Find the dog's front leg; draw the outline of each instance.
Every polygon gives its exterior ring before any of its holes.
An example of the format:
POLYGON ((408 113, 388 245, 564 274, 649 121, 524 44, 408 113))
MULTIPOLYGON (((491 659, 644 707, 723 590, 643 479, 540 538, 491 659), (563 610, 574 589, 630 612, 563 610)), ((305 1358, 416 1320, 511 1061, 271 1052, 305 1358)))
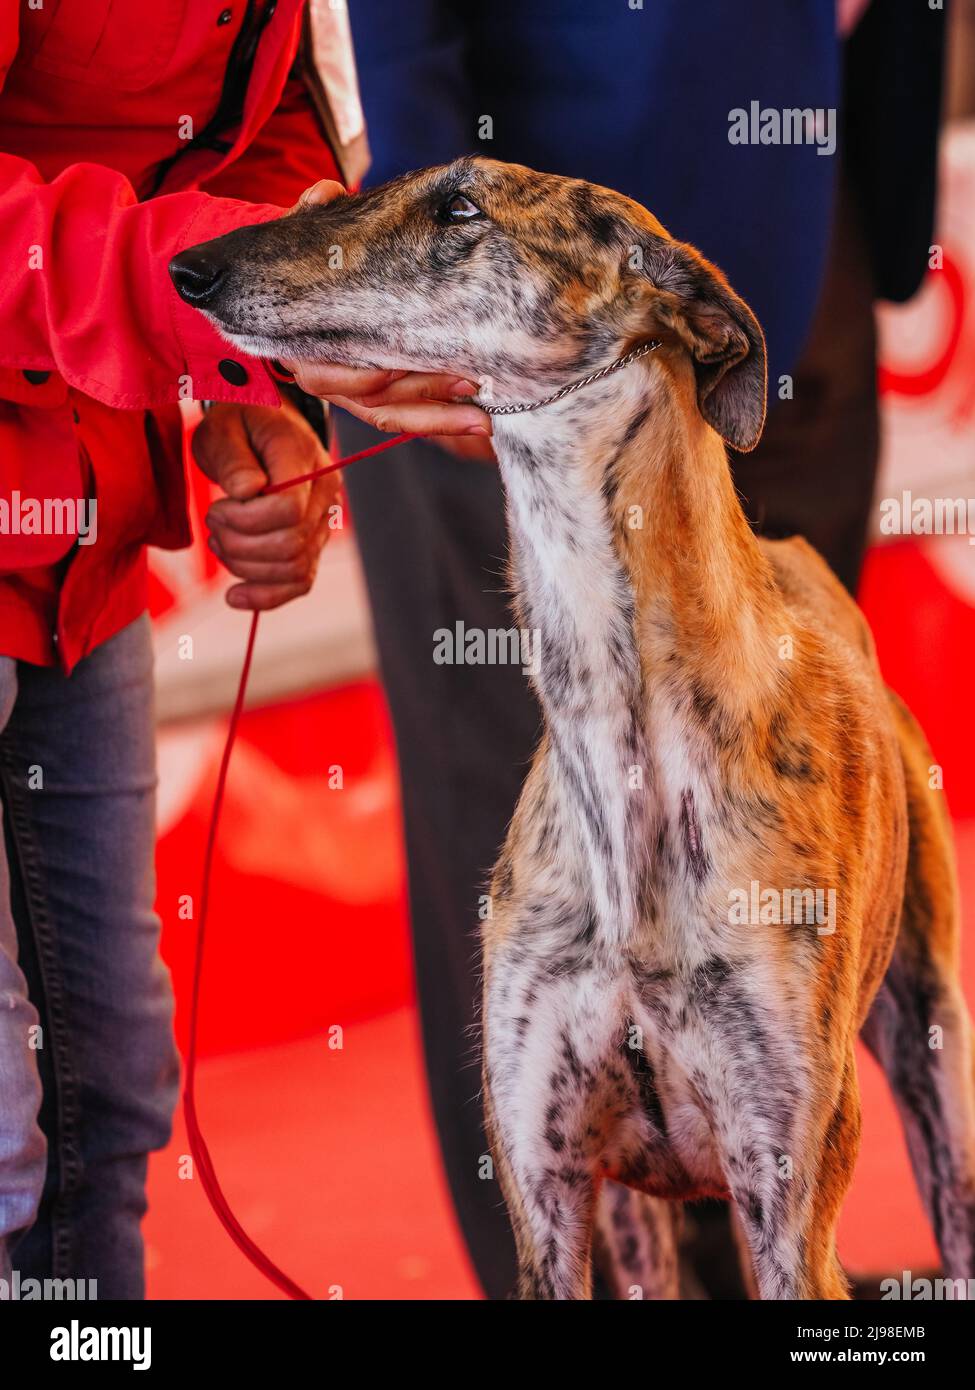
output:
POLYGON ((524 1299, 587 1299, 591 1297, 591 1252, 602 1157, 615 1119, 612 1086, 614 1035, 619 1029, 614 987, 588 969, 570 976, 553 976, 542 961, 516 942, 506 942, 487 962, 484 1010, 484 1108, 496 1166, 515 1233, 519 1264, 518 1297, 524 1299))
POLYGON ((835 1234, 840 1211, 853 1174, 860 1133, 860 1102, 853 1052, 839 1062, 835 1081, 822 1089, 833 1098, 829 1103, 805 1108, 793 1115, 791 1142, 770 1144, 769 1115, 776 1111, 777 1097, 765 1090, 761 1111, 744 1107, 737 1122, 725 1129, 723 1162, 741 1226, 751 1254, 759 1296, 764 1300, 845 1300, 851 1295, 837 1256, 835 1234))
POLYGON ((519 1277, 513 1296, 521 1300, 586 1300, 592 1297, 591 1245, 596 1201, 596 1186, 592 1168, 570 1155, 561 1156, 556 1165, 547 1170, 524 1156, 523 1145, 499 1122, 487 1083, 485 1087, 485 1116, 492 1151, 515 1238, 519 1277))

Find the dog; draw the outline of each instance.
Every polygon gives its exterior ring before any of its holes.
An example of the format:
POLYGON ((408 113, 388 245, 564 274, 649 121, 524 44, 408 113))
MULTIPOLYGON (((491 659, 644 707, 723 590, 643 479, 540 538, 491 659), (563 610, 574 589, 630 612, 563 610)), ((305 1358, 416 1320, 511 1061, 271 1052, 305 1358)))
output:
POLYGON ((522 626, 541 633, 541 661, 533 677, 545 726, 494 874, 483 938, 483 1096, 493 1155, 516 1235, 521 1299, 589 1299, 594 1236, 618 1249, 624 1288, 673 1294, 675 1204, 713 1195, 732 1202, 761 1299, 848 1298, 834 1235, 860 1143, 860 1106, 854 1044, 861 1035, 885 1071, 900 1112, 916 1178, 950 1278, 975 1276, 975 1106, 971 1030, 958 979, 959 913, 949 825, 927 743, 909 711, 883 684, 867 622, 820 557, 802 540, 760 541, 745 522, 725 449, 750 450, 762 434, 766 396, 765 346, 756 318, 715 267, 625 196, 584 182, 472 157, 216 239, 176 258, 175 279, 194 283, 190 298, 239 350, 261 356, 458 374, 481 382, 477 401, 494 413, 494 444, 505 489, 515 604, 522 626), (833 903, 795 922, 776 902, 833 903), (637 1213, 627 1192, 655 1199, 637 1213))

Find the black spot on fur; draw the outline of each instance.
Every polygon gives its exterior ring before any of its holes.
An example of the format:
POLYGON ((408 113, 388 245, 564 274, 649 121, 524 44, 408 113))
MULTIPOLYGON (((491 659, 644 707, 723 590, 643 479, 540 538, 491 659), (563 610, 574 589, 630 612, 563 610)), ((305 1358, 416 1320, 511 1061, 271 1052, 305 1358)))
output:
POLYGON ((571 208, 576 230, 585 232, 593 241, 602 246, 607 246, 619 241, 623 224, 618 216, 600 203, 599 196, 590 186, 582 184, 572 189, 570 196, 571 208))
POLYGON ((815 765, 812 746, 805 738, 792 736, 788 731, 785 713, 778 710, 769 723, 767 754, 772 767, 777 776, 791 780, 816 783, 823 781, 823 774, 815 765))

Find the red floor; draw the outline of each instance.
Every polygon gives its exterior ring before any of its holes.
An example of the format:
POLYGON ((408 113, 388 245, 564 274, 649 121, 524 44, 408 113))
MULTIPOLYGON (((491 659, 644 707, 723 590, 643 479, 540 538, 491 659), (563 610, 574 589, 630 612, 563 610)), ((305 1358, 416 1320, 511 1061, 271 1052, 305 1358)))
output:
MULTIPOLYGON (((221 1182, 245 1227, 289 1273, 319 1297, 421 1299, 479 1297, 447 1199, 425 1099, 412 999, 396 793, 385 718, 377 689, 369 684, 245 715, 222 827, 205 997, 199 1106, 221 1182), (337 763, 345 768, 345 789, 328 790, 323 770, 337 763), (343 1028, 342 1050, 329 1048, 329 1029, 343 1028)), ((975 800, 969 718, 975 609, 947 593, 910 543, 873 555, 864 592, 886 674, 921 716, 941 764, 956 826, 966 919, 965 972, 970 1002, 975 1000, 975 800)), ((880 1074, 866 1056, 861 1063, 865 1141, 841 1229, 841 1253, 850 1270, 915 1271, 934 1261, 933 1246, 913 1188, 897 1123, 880 1074)), ((197 1181, 185 1176, 186 1137, 180 1126, 170 1147, 151 1161, 148 1233, 150 1295, 156 1298, 264 1298, 278 1295, 245 1261, 215 1221, 197 1181)), ((185 999, 193 927, 175 911, 181 895, 195 890, 213 777, 212 758, 159 846, 160 910, 164 919, 164 947, 181 1001, 185 999)))
MULTIPOLYGON (((450 1210, 424 1096, 413 1009, 404 1009, 346 1029, 343 1051, 332 1051, 321 1036, 204 1063, 199 1076, 200 1110, 222 1184, 243 1225, 274 1260, 317 1298, 446 1299, 480 1296, 450 1210)), ((281 1296, 242 1257, 217 1224, 198 1182, 179 1178, 180 1162, 187 1149, 181 1121, 172 1145, 152 1161, 146 1234, 150 1297, 158 1298, 272 1298, 281 1296)))

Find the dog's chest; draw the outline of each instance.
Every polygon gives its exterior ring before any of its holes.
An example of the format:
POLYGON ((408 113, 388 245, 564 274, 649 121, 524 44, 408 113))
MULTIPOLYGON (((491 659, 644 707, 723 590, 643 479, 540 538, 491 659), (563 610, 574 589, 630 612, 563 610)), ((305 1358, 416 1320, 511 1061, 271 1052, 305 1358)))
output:
POLYGON ((549 724, 550 746, 546 775, 549 813, 561 826, 554 857, 567 893, 580 891, 589 897, 594 925, 593 942, 619 961, 634 951, 649 967, 662 972, 691 968, 725 948, 728 928, 728 883, 737 881, 738 863, 728 863, 734 847, 723 826, 728 813, 720 791, 706 771, 706 751, 688 734, 676 712, 670 709, 649 720, 644 708, 613 713, 612 702, 589 721, 549 724))
POLYGON ((621 1051, 631 1080, 630 1105, 618 1128, 615 1173, 656 1195, 682 1197, 726 1194, 729 1180, 722 1156, 757 1116, 773 1143, 786 1147, 803 1059, 778 1011, 768 1003, 767 982, 751 960, 711 956, 694 966, 662 968, 633 964, 625 977, 621 1051), (766 1092, 754 1090, 757 1077, 762 1077, 766 1092))

